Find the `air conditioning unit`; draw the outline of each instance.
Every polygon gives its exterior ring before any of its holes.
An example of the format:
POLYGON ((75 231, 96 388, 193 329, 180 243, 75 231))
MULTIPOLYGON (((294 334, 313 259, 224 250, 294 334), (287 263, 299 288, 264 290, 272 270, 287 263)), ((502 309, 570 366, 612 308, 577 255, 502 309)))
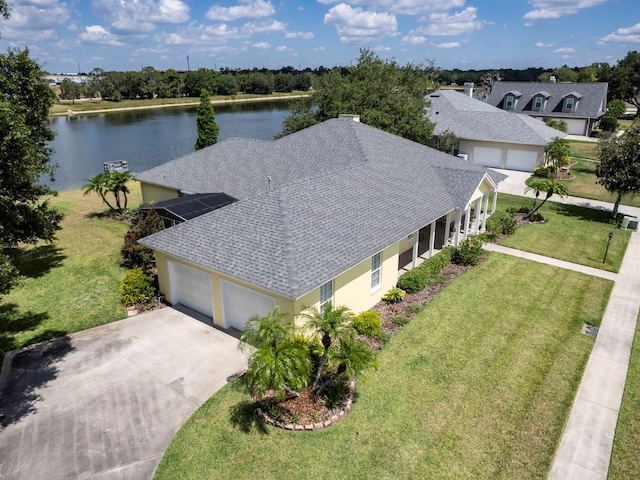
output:
POLYGON ((458 155, 457 153, 457 157, 464 159, 466 161, 468 161, 468 154, 459 153, 458 155))

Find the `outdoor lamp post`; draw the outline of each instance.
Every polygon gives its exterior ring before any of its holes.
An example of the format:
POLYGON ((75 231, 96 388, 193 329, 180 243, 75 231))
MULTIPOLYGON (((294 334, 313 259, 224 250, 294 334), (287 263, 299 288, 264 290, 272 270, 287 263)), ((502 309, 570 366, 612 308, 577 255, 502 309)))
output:
POLYGON ((603 260, 603 265, 606 261, 606 260, 609 248, 613 235, 613 231, 611 231, 608 236, 608 239, 606 248, 603 260))

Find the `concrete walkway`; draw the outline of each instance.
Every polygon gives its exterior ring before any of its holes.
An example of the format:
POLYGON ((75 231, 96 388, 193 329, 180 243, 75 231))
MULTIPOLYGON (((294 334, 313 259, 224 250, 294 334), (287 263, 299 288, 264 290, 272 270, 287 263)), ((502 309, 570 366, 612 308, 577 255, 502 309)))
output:
MULTIPOLYGON (((486 250, 500 252, 589 274, 615 281, 602 321, 596 341, 586 367, 548 477, 549 480, 606 480, 610 462, 616 426, 623 395, 640 305, 640 233, 633 232, 618 274, 496 245, 490 244, 485 246, 486 250)), ((498 169, 509 177, 499 184, 499 192, 522 196, 533 197, 524 193, 524 182, 531 174, 498 169)), ((598 209, 612 210, 613 204, 574 197, 562 199, 551 198, 562 203, 598 209)), ((627 215, 640 216, 640 208, 621 205, 619 211, 627 215)))

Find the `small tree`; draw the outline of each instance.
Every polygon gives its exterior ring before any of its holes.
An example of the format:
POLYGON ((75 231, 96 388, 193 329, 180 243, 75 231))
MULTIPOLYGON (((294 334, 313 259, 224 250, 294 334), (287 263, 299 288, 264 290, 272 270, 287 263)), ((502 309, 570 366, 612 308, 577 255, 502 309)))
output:
POLYGON ((251 350, 249 346, 253 347, 244 379, 252 395, 262 397, 270 389, 274 391, 277 398, 283 399, 287 392, 296 395, 297 391, 307 386, 311 374, 312 364, 308 349, 300 342, 296 341, 293 337, 291 325, 285 323, 285 315, 280 313, 276 305, 265 318, 255 317, 247 323, 240 337, 241 343, 240 348, 246 351, 251 350))
POLYGON ((195 145, 195 149, 198 150, 217 143, 217 140, 219 132, 219 127, 215 121, 215 111, 210 99, 208 91, 203 89, 200 95, 200 104, 197 113, 197 129, 198 137, 195 145))
POLYGON ((623 116, 625 112, 626 108, 625 102, 619 99, 615 99, 608 103, 606 113, 607 116, 611 116, 617 119, 623 116))
POLYGON ((533 190, 535 193, 535 198, 532 206, 525 218, 530 218, 536 212, 555 194, 564 197, 568 196, 568 192, 566 186, 563 182, 553 179, 536 179, 531 182, 529 186, 525 188, 525 193, 533 190), (546 193, 545 197, 541 203, 537 204, 537 202, 541 192, 546 193))
POLYGON ((81 187, 84 197, 92 193, 96 193, 109 208, 111 210, 115 210, 111 203, 107 200, 106 195, 110 190, 109 189, 108 178, 106 173, 101 173, 94 176, 89 177, 86 184, 81 187))
POLYGON ((459 138, 451 131, 447 129, 439 135, 434 135, 430 145, 431 147, 448 154, 453 154, 455 148, 457 148, 459 144, 459 138))
POLYGON ((127 184, 133 177, 130 171, 121 172, 115 171, 107 173, 103 173, 93 176, 88 179, 86 184, 81 187, 85 196, 91 193, 95 193, 99 195, 103 201, 112 211, 126 209, 128 204, 128 193, 130 193, 127 184), (114 197, 116 208, 107 200, 107 193, 111 193, 114 197), (122 196, 124 199, 124 207, 122 204, 122 196))
POLYGON ((557 168, 570 164, 570 156, 571 149, 568 141, 559 137, 555 137, 550 143, 546 145, 545 150, 547 158, 550 162, 555 172, 557 172, 557 168))
POLYGON ((567 133, 568 129, 568 123, 562 120, 551 119, 546 122, 546 125, 557 130, 567 133))
POLYGON ((596 166, 595 173, 598 178, 598 183, 611 193, 617 195, 612 214, 615 218, 622 198, 626 194, 631 193, 635 194, 640 192, 640 127, 634 125, 622 137, 611 136, 600 140, 598 146, 599 162, 596 166))
POLYGON ((72 104, 75 104, 75 99, 79 99, 81 96, 81 89, 80 85, 74 82, 67 78, 62 81, 60 88, 60 98, 64 100, 72 100, 72 104))
POLYGON ((142 268, 145 272, 149 273, 155 265, 154 251, 138 243, 138 240, 145 237, 162 230, 164 228, 162 220, 158 215, 155 210, 152 209, 144 213, 140 213, 137 221, 133 227, 124 235, 123 245, 121 249, 121 264, 129 268, 142 268))

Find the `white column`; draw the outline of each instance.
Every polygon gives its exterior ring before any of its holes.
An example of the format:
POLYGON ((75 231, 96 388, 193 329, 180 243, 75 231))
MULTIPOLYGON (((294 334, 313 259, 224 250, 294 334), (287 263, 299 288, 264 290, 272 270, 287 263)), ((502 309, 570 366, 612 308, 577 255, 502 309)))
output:
POLYGON ((436 223, 434 220, 430 225, 430 229, 429 250, 429 257, 432 257, 434 253, 435 235, 436 223))
POLYGON ((479 233, 480 217, 480 213, 482 202, 482 197, 480 197, 476 200, 474 208, 475 217, 474 224, 474 233, 477 234, 479 233))
POLYGON ((498 195, 498 191, 497 190, 493 192, 493 199, 492 210, 491 212, 492 214, 495 213, 496 208, 496 204, 498 195))
POLYGON ((456 209, 455 229, 454 242, 454 246, 457 247, 459 246, 460 234, 461 228, 461 224, 462 210, 460 209, 456 209))
POLYGON ((446 216, 446 222, 444 236, 444 242, 443 246, 448 246, 449 244, 450 227, 451 219, 451 212, 448 212, 446 216))
POLYGON ((468 235, 469 235, 471 226, 471 206, 469 203, 469 205, 465 211, 464 232, 465 239, 468 235))
POLYGON ((489 192, 486 192, 483 197, 484 201, 482 224, 481 230, 482 232, 486 231, 486 223, 488 215, 489 192))
POLYGON ((414 241, 412 255, 412 268, 415 268, 417 265, 418 250, 419 238, 419 231, 414 232, 414 241))

